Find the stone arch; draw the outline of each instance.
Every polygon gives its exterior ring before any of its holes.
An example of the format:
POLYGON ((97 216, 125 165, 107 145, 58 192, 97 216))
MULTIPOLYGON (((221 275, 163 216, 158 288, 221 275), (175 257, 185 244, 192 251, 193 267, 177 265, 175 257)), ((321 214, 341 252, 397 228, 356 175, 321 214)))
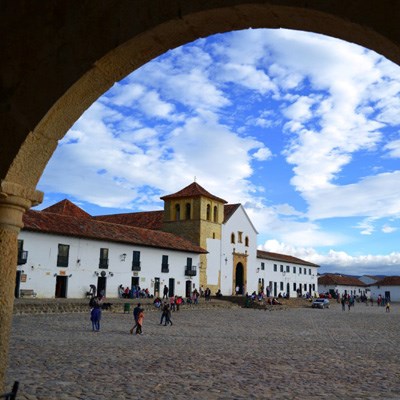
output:
MULTIPOLYGON (((17 7, 12 0, 7 0, 1 14, 0 35, 6 39, 0 44, 3 57, 1 68, 2 96, 1 100, 0 171, 0 312, 0 359, 7 360, 13 301, 13 283, 17 258, 17 236, 22 224, 22 212, 41 201, 41 194, 34 190, 59 141, 78 118, 95 100, 115 83, 140 66, 169 49, 211 34, 249 28, 288 28, 324 34, 356 43, 374 50, 399 64, 400 60, 400 48, 399 7, 393 2, 378 2, 374 0, 355 0, 348 2, 337 0, 326 2, 311 0, 217 0, 212 2, 169 0, 148 0, 138 7, 136 2, 113 0, 105 2, 78 2, 72 3, 48 1, 34 2, 20 0, 17 7)), ((0 392, 3 392, 5 368, 5 362, 0 367, 0 392)))
MULTIPOLYGON (((24 114, 22 120, 17 120, 15 110, 9 121, 9 129, 15 133, 14 141, 0 147, 1 170, 3 179, 31 188, 35 187, 58 142, 86 109, 115 83, 145 63, 169 49, 208 35, 235 30, 251 28, 286 28, 316 32, 339 38, 371 48, 396 62, 400 62, 399 48, 395 44, 400 42, 400 33, 398 27, 395 32, 389 28, 391 20, 396 27, 397 19, 392 11, 382 6, 371 15, 368 1, 355 1, 351 8, 338 1, 325 4, 294 0, 288 1, 264 1, 218 0, 211 4, 200 2, 182 5, 174 1, 167 1, 162 9, 157 8, 159 2, 152 0, 139 10, 132 4, 111 1, 95 7, 88 6, 78 10, 70 6, 68 10, 56 10, 42 1, 32 14, 25 15, 28 26, 43 19, 52 20, 56 11, 72 17, 75 12, 80 14, 76 21, 63 21, 76 29, 65 40, 54 43, 45 38, 43 55, 48 61, 32 59, 32 63, 44 68, 35 68, 31 73, 27 67, 23 72, 27 75, 15 86, 15 93, 9 99, 18 112, 24 114), (87 19, 94 21, 101 19, 102 23, 92 30, 85 31, 85 23, 87 19), (66 63, 62 56, 71 61, 66 63), (59 80, 60 70, 64 73, 59 80), (385 14, 385 19, 377 17, 385 14)), ((52 23, 43 34, 48 35, 63 27, 52 23)), ((33 39, 41 39, 40 30, 35 29, 33 39)))

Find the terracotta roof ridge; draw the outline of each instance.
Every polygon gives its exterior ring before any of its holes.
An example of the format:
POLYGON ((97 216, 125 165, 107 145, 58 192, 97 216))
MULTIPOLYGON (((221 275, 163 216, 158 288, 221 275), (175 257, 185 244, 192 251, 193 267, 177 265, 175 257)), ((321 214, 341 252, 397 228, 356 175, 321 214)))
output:
POLYGON ((219 201, 225 204, 227 201, 214 195, 209 192, 196 182, 194 182, 189 185, 175 193, 167 195, 166 195, 160 198, 163 200, 176 198, 189 197, 197 197, 202 196, 219 201))
POLYGON ((49 213, 67 216, 78 216, 81 218, 92 218, 92 216, 74 203, 68 199, 64 199, 44 209, 40 210, 40 212, 49 213))

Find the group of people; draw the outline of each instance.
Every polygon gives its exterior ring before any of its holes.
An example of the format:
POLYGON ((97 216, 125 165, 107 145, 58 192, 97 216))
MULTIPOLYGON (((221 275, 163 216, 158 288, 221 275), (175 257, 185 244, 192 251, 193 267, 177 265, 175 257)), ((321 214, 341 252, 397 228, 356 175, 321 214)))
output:
POLYGON ((135 286, 135 285, 131 288, 130 289, 128 285, 125 289, 122 284, 118 287, 118 294, 119 298, 129 298, 133 299, 134 298, 151 298, 153 297, 150 293, 148 288, 144 289, 141 289, 139 285, 135 286))
MULTIPOLYGON (((181 297, 183 296, 171 296, 168 301, 169 301, 169 305, 171 310, 174 311, 179 311, 180 305, 183 304, 184 304, 184 299, 181 297)), ((160 299, 162 298, 156 297, 153 302, 153 303, 156 308, 161 308, 162 304, 163 304, 163 300, 160 299)), ((164 300, 164 304, 166 303, 164 300)))

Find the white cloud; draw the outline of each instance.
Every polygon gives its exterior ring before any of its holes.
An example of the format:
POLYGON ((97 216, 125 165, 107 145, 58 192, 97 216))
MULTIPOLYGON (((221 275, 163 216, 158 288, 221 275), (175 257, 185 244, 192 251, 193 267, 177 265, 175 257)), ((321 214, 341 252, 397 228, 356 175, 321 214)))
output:
POLYGON ((388 152, 388 154, 387 155, 392 158, 400 158, 400 139, 396 140, 394 140, 386 144, 383 148, 383 150, 387 150, 388 152))
POLYGON ((274 240, 267 240, 259 249, 261 250, 290 255, 316 264, 321 267, 321 272, 334 272, 346 274, 364 275, 367 274, 398 274, 400 271, 400 252, 395 252, 385 255, 367 255, 353 256, 343 251, 330 250, 325 254, 321 254, 311 247, 299 247, 293 246, 274 240))
POLYGON ((392 233, 396 231, 398 229, 396 228, 388 225, 384 225, 382 228, 382 232, 385 233, 392 233))
POLYGON ((400 183, 400 171, 387 172, 367 177, 354 184, 338 186, 333 185, 324 189, 317 189, 312 192, 308 192, 306 197, 309 204, 309 209, 308 216, 314 220, 325 218, 358 216, 362 217, 381 218, 400 215, 400 204, 398 200, 400 183))
POLYGON ((265 161, 271 158, 272 157, 272 153, 271 152, 268 148, 264 147, 260 148, 253 154, 254 159, 255 159, 258 161, 265 161))

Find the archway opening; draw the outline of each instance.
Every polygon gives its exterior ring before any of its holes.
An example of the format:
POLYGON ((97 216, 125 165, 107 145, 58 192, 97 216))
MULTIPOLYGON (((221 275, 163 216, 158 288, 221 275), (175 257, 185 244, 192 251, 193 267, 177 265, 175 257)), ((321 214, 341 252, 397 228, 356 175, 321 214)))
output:
POLYGON ((235 275, 235 286, 237 289, 236 291, 238 295, 244 295, 245 293, 245 288, 244 273, 244 269, 243 264, 239 262, 236 266, 235 275))

